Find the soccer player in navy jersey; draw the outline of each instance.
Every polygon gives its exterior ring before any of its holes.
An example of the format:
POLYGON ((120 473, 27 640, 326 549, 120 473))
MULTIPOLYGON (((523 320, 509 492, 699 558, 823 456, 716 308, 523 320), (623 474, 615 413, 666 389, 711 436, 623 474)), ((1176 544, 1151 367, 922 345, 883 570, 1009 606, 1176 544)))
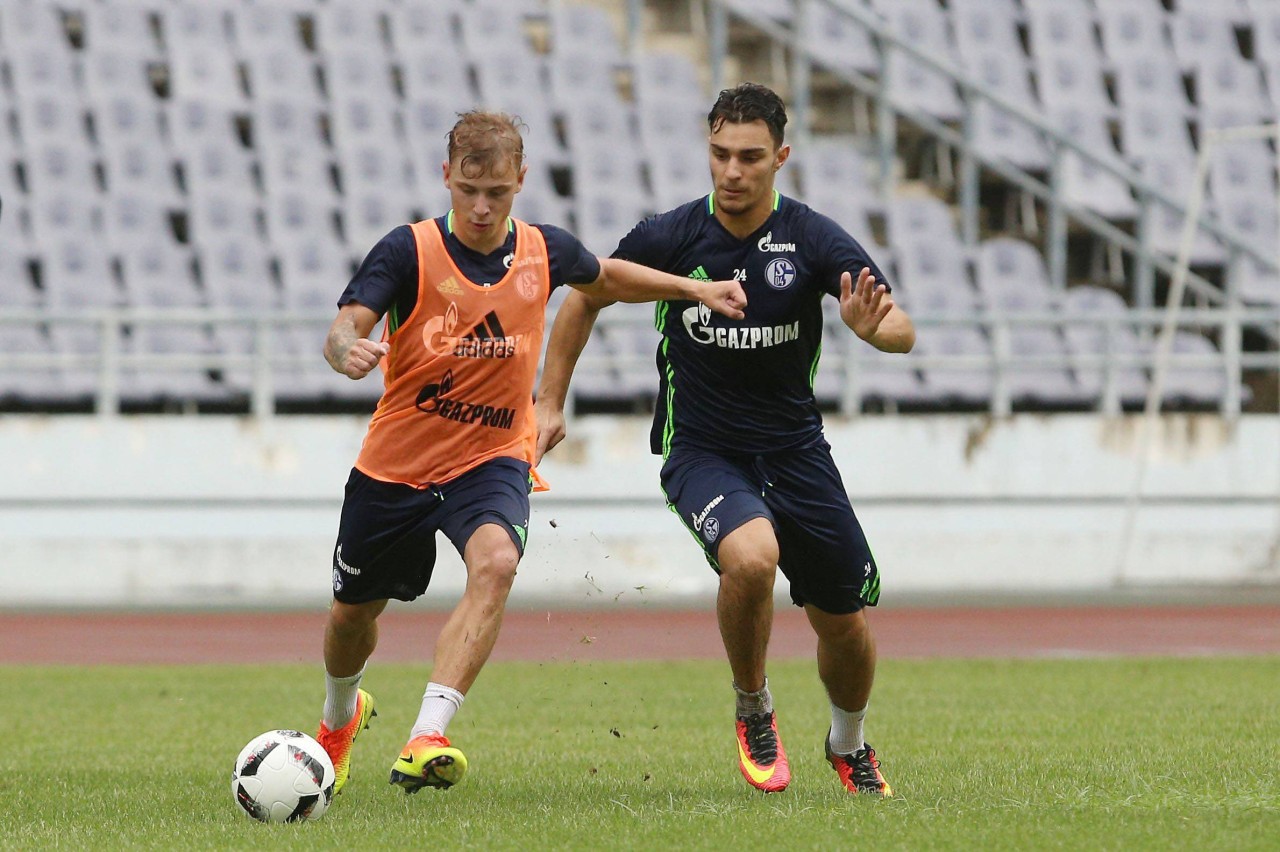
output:
POLYGON ((533 392, 549 293, 564 283, 599 297, 647 302, 662 298, 691 298, 710 309, 740 319, 745 302, 740 284, 728 279, 706 285, 618 259, 596 259, 573 235, 551 225, 531 225, 510 216, 527 169, 518 121, 504 114, 473 111, 462 115, 449 134, 443 178, 452 202, 448 214, 393 229, 372 249, 342 295, 324 349, 332 369, 359 380, 381 363, 385 387, 346 487, 332 563, 333 595, 324 640, 326 697, 318 737, 335 765, 335 793, 347 783, 353 742, 375 713, 373 696, 360 687, 366 663, 378 642, 377 619, 391 599, 413 600, 427 590, 435 563, 437 531, 446 534, 462 557, 468 575, 464 593, 435 640, 432 674, 406 745, 393 765, 390 780, 408 791, 455 785, 467 771, 466 757, 444 733, 494 647, 527 532, 536 440, 533 392), (382 341, 368 337, 381 317, 387 318, 382 341))
MULTIPOLYGON (((708 117, 712 194, 640 222, 620 243, 613 256, 700 280, 733 278, 742 282, 748 302, 745 321, 730 324, 689 300, 668 300, 657 305, 659 390, 650 449, 664 457, 660 481, 668 503, 699 541, 719 578, 717 616, 735 688, 739 766, 748 783, 767 792, 783 791, 791 779, 766 675, 766 657, 773 617, 773 588, 778 567, 789 581, 792 601, 803 608, 818 638, 817 669, 831 703, 831 727, 824 741, 824 753, 849 792, 886 796, 893 794, 862 731, 877 658, 864 608, 877 604, 880 588, 878 569, 825 441, 812 386, 822 338, 822 297, 838 297, 842 322, 859 338, 886 352, 908 352, 916 339, 911 319, 893 300, 884 276, 859 243, 832 220, 774 190, 774 177, 791 152, 782 140, 786 117, 783 101, 768 88, 749 83, 721 92, 708 117)), ((600 309, 611 303, 590 293, 572 292, 556 314, 538 397, 539 457, 565 437, 563 407, 571 374, 600 309)))

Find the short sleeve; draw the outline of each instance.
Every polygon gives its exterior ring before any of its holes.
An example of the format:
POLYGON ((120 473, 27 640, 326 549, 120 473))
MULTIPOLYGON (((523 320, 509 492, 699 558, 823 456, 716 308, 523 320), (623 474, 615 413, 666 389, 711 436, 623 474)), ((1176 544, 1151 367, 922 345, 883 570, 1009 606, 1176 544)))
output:
POLYGON ((600 277, 601 268, 599 259, 591 252, 573 235, 567 231, 554 225, 540 224, 534 226, 541 231, 547 246, 551 290, 563 284, 590 284, 600 277))
POLYGON ((401 225, 389 232, 370 250, 338 301, 339 307, 355 302, 381 315, 386 313, 393 304, 416 301, 418 278, 417 245, 409 225, 401 225))
POLYGON ((648 217, 640 222, 627 234, 621 240, 612 255, 613 258, 624 260, 653 268, 664 268, 671 250, 672 241, 664 238, 665 230, 662 215, 648 217))
POLYGON ((843 272, 849 272, 855 281, 864 267, 870 268, 878 284, 884 284, 891 292, 892 286, 887 277, 859 242, 842 227, 828 217, 815 212, 811 217, 806 234, 811 247, 812 256, 818 259, 817 276, 819 285, 824 292, 838 297, 840 293, 840 279, 843 272))

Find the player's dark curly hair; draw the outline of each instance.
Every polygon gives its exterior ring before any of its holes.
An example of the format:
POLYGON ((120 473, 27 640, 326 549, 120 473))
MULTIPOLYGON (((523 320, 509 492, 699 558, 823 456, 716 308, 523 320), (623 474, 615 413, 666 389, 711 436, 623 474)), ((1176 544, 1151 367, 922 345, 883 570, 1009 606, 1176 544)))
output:
POLYGON ((782 147, 787 118, 785 107, 780 97, 772 90, 762 85, 748 82, 729 89, 722 90, 708 115, 708 127, 713 134, 726 122, 737 124, 761 120, 766 124, 776 147, 782 147))
POLYGON ((518 117, 503 113, 474 110, 462 114, 448 135, 448 157, 450 163, 456 163, 461 174, 467 177, 474 178, 490 172, 500 158, 510 158, 517 171, 523 163, 524 153, 521 129, 524 125, 518 117))

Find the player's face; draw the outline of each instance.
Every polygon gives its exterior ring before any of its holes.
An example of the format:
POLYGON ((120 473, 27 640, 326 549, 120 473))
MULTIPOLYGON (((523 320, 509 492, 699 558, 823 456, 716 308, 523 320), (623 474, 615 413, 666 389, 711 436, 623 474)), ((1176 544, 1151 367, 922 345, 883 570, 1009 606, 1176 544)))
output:
POLYGON ((527 166, 517 167, 511 159, 499 158, 491 169, 480 175, 464 176, 459 163, 445 163, 443 169, 445 185, 449 189, 454 216, 454 231, 465 245, 482 251, 491 250, 502 244, 506 239, 507 223, 516 194, 521 189, 527 166))
POLYGON ((723 122, 709 137, 710 166, 715 192, 715 202, 718 209, 731 216, 746 214, 771 207, 774 175, 786 160, 790 150, 789 146, 776 147, 766 124, 761 119, 746 123, 723 122))

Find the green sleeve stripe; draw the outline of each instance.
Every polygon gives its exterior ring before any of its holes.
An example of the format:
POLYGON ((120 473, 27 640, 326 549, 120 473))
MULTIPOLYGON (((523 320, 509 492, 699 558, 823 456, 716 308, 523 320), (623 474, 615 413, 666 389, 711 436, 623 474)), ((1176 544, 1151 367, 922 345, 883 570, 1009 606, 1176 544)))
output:
POLYGON ((666 418, 664 426, 663 443, 663 459, 669 458, 675 429, 674 420, 675 415, 674 406, 675 386, 674 371, 668 356, 668 339, 664 338, 662 347, 665 363, 666 382, 667 386, 665 403, 666 409, 666 418))

